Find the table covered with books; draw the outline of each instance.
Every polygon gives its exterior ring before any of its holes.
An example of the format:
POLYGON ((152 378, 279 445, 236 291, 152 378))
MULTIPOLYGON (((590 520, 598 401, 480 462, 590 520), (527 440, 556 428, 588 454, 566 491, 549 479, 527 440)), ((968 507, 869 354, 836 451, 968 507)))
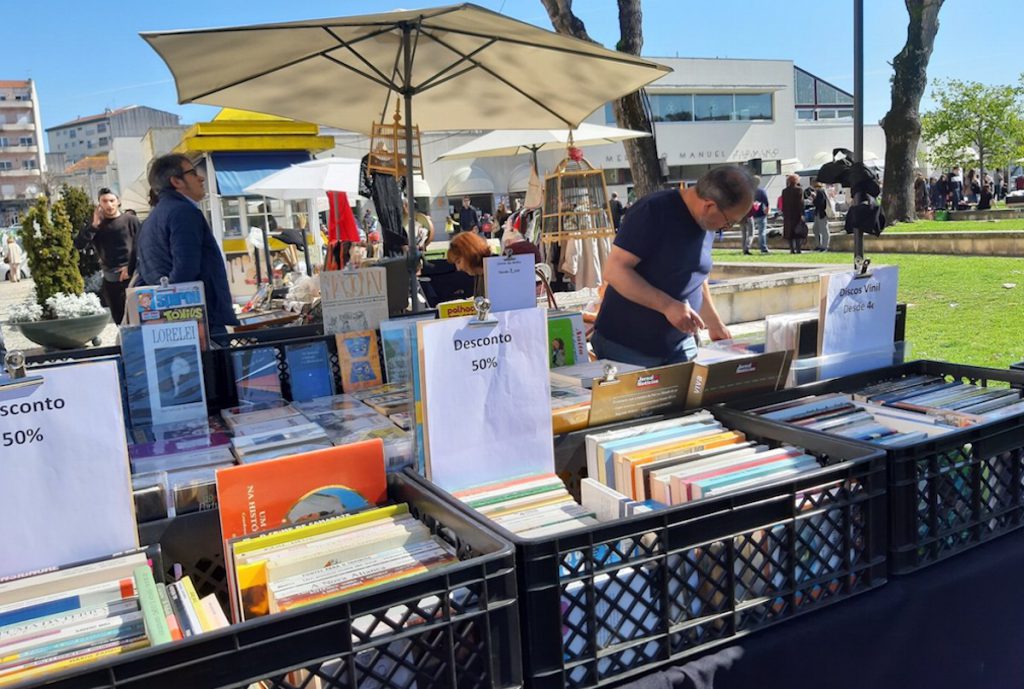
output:
POLYGON ((588 359, 581 313, 525 307, 493 312, 473 303, 474 316, 388 315, 384 269, 342 275, 326 300, 325 331, 295 330, 209 341, 201 319, 153 320, 123 327, 120 349, 97 358, 42 356, 0 389, 0 428, 33 459, 0 465, 0 497, 19 505, 44 495, 55 504, 52 520, 0 521, 0 532, 35 545, 6 551, 0 583, 0 683, 23 686, 61 671, 61 688, 158 686, 388 687, 594 687, 672 679, 654 672, 674 666, 692 674, 723 664, 701 687, 772 685, 914 686, 918 678, 957 679, 961 686, 997 686, 1015 671, 1017 631, 1005 629, 1018 609, 1012 574, 1024 559, 1024 537, 1015 532, 1024 516, 1024 374, 935 362, 886 363, 809 386, 791 387, 792 347, 759 352, 732 345, 703 351, 697 361, 650 369, 588 359), (102 457, 90 455, 89 425, 64 425, 53 411, 56 400, 104 419, 102 457), (84 492, 78 449, 104 468, 84 492))

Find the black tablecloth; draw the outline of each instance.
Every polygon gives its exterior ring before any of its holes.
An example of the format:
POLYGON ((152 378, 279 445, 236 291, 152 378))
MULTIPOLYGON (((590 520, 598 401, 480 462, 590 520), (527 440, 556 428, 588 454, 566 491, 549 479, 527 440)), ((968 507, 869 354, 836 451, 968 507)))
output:
POLYGON ((879 589, 744 638, 712 654, 668 670, 652 674, 628 685, 629 689, 682 687, 701 689, 880 689, 884 688, 913 689, 1006 689, 1024 686, 1024 531, 1002 537, 909 576, 893 578, 879 589))

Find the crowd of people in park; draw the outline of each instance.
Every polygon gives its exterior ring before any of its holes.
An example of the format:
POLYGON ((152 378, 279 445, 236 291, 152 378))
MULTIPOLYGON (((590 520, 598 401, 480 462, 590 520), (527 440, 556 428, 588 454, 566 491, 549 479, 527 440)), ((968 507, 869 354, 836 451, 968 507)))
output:
POLYGON ((950 172, 928 177, 918 173, 914 183, 914 194, 915 210, 919 215, 936 210, 990 210, 995 201, 1004 199, 1010 191, 1009 176, 1002 171, 986 172, 982 175, 979 170, 971 168, 963 175, 960 167, 954 167, 950 172))

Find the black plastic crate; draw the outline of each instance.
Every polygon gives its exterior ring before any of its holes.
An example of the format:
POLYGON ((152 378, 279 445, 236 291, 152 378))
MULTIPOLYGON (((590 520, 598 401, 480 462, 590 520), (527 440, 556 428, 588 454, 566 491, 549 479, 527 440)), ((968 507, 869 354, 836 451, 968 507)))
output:
MULTIPOLYGON (((1024 419, 1023 415, 951 431, 943 436, 896 448, 886 448, 890 501, 889 564, 891 574, 905 574, 935 563, 1018 528, 1024 525, 1024 419)), ((745 410, 806 395, 840 392, 853 392, 867 385, 908 375, 929 374, 979 385, 999 384, 1024 385, 1024 372, 959 365, 943 362, 919 360, 778 392, 753 399, 728 403, 729 407, 745 410)))
MULTIPOLYGON (((259 681, 265 689, 446 689, 460 687, 503 689, 522 685, 514 556, 512 546, 402 475, 389 476, 389 496, 394 502, 408 502, 418 518, 459 549, 461 562, 432 574, 422 575, 299 610, 269 616, 159 647, 130 653, 125 656, 14 686, 24 689, 41 686, 57 689, 244 689, 259 681)), ((217 559, 212 553, 197 552, 209 544, 198 541, 192 561, 217 559)))
MULTIPOLYGON (((880 586, 885 582, 886 518, 884 454, 855 444, 778 427, 721 408, 711 412, 727 425, 773 446, 787 443, 804 447, 824 461, 822 469, 771 485, 542 538, 525 539, 504 530, 416 475, 410 477, 429 486, 443 499, 516 545, 524 670, 527 686, 538 688, 607 686, 731 641, 746 634, 880 586)), ((580 467, 558 465, 559 473, 575 475, 580 467)))

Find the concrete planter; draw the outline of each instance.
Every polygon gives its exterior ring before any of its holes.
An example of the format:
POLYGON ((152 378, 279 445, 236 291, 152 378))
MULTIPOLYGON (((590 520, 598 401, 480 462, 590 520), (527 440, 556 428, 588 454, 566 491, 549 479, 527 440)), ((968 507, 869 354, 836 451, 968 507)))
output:
POLYGON ((108 310, 103 313, 71 319, 47 320, 35 322, 10 324, 10 327, 18 329, 28 339, 44 348, 53 349, 74 349, 82 347, 98 336, 103 330, 111 318, 108 310))

